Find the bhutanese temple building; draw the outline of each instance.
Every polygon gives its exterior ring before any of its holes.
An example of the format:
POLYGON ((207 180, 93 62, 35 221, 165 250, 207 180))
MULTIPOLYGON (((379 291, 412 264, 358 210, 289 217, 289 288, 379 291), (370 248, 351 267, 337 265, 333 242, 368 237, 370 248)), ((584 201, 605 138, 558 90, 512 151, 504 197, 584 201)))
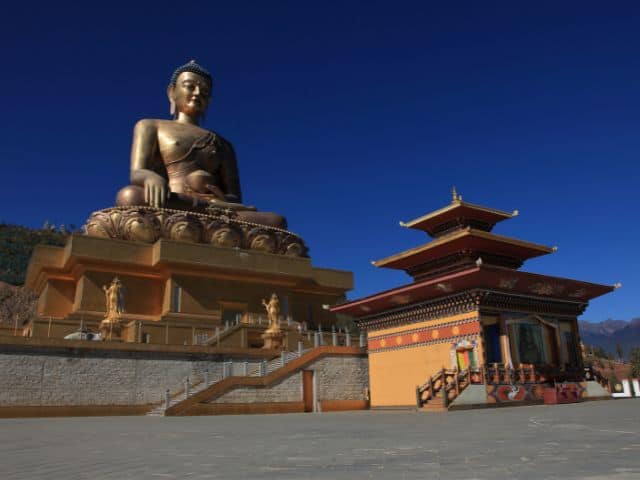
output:
POLYGON ((466 386, 476 384, 489 404, 516 401, 541 401, 545 388, 558 382, 578 400, 587 396, 577 319, 592 299, 612 291, 616 287, 526 272, 520 269, 526 260, 555 252, 554 248, 496 234, 491 231, 497 223, 518 215, 517 211, 510 213, 464 202, 454 189, 452 202, 443 208, 400 225, 424 232, 434 238, 430 242, 374 262, 374 266, 403 270, 414 279, 411 283, 333 307, 332 311, 353 316, 360 328, 366 331, 369 356, 370 396, 372 408, 404 407, 449 405, 466 386))

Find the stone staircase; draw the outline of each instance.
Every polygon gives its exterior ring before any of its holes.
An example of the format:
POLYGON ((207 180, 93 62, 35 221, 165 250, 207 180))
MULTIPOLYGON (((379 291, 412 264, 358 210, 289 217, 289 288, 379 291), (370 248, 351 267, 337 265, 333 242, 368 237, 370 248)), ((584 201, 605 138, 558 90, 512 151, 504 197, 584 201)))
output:
POLYGON ((481 381, 481 371, 478 369, 466 369, 460 372, 457 368, 451 369, 445 369, 444 367, 433 375, 428 376, 426 382, 416 388, 417 410, 425 412, 441 412, 448 411, 454 401, 475 381, 481 381))
POLYGON ((238 322, 237 324, 225 325, 224 329, 219 330, 210 338, 205 342, 206 345, 215 346, 219 346, 223 341, 223 340, 237 332, 244 326, 238 322))
POLYGON ((206 382, 204 377, 200 377, 197 382, 189 385, 188 395, 186 395, 184 386, 175 390, 178 392, 171 395, 168 406, 165 398, 145 415, 150 416, 164 416, 167 409, 197 394, 207 388, 229 377, 256 377, 267 376, 275 372, 293 360, 298 358, 307 353, 310 349, 293 352, 282 352, 282 354, 268 362, 253 363, 245 362, 226 362, 223 366, 223 373, 222 377, 211 379, 206 382))
POLYGON ((166 409, 203 390, 222 379, 218 379, 213 382, 206 383, 202 377, 198 383, 189 386, 189 391, 188 395, 185 395, 184 387, 181 391, 171 396, 169 405, 166 404, 166 400, 164 399, 155 407, 146 414, 148 416, 164 416, 166 409))
MULTIPOLYGON (((247 376, 255 376, 255 371, 259 376, 260 370, 260 364, 245 362, 224 362, 222 376, 216 377, 211 377, 207 379, 203 376, 198 379, 198 381, 189 384, 188 395, 185 394, 185 385, 175 389, 173 394, 170 394, 170 400, 168 405, 165 397, 161 402, 146 414, 148 416, 164 416, 166 409, 171 407, 180 402, 185 400, 228 377, 235 376, 244 376, 246 371, 247 376)), ((279 356, 276 360, 281 361, 279 356)))
POLYGON ((306 349, 301 351, 293 352, 284 352, 278 357, 268 362, 265 362, 265 365, 259 365, 255 367, 248 372, 248 376, 265 376, 269 375, 277 370, 281 368, 286 364, 295 359, 300 357, 311 349, 306 349))
MULTIPOLYGON (((284 352, 280 357, 267 362, 261 362, 260 366, 246 371, 247 375, 237 376, 228 376, 214 384, 195 393, 187 398, 179 401, 164 412, 164 416, 199 415, 213 415, 229 413, 287 413, 287 411, 278 409, 263 411, 258 408, 252 408, 272 404, 254 400, 252 395, 248 395, 238 403, 214 405, 208 405, 213 400, 236 388, 259 388, 271 388, 283 380, 300 371, 307 365, 325 356, 336 356, 347 355, 366 356, 366 349, 362 347, 325 345, 306 350, 301 349, 295 352, 284 352), (210 408, 228 406, 235 407, 231 409, 210 408)), ((300 403, 300 408, 304 408, 302 402, 293 402, 300 403)), ((292 411, 302 411, 297 408, 292 411)))
POLYGON ((448 411, 448 407, 445 406, 442 391, 439 391, 434 397, 429 400, 426 404, 419 408, 419 411, 424 412, 444 412, 448 411))

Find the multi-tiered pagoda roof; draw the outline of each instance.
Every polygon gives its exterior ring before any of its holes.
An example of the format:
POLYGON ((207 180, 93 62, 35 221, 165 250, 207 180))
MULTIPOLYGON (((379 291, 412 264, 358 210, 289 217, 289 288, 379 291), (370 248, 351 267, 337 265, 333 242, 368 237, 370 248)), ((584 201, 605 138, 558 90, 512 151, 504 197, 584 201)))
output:
POLYGON ((374 266, 403 270, 413 277, 415 282, 331 308, 333 311, 359 316, 372 314, 392 308, 473 290, 480 290, 497 294, 504 293, 510 296, 530 296, 547 298, 551 304, 556 300, 587 305, 589 300, 612 291, 616 287, 532 273, 519 270, 526 260, 555 252, 556 248, 533 243, 492 233, 493 227, 499 222, 518 215, 517 211, 510 213, 464 202, 454 189, 452 202, 445 207, 408 222, 400 222, 401 226, 426 232, 433 240, 422 245, 373 262, 374 266))

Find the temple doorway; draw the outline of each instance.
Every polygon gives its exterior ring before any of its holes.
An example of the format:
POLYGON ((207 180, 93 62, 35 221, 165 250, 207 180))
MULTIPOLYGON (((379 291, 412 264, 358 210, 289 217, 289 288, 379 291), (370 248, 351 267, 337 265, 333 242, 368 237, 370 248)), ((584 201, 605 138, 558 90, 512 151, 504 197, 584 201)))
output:
POLYGON ((452 359, 453 366, 457 367, 459 371, 465 370, 470 368, 473 369, 477 368, 478 363, 476 358, 475 345, 467 340, 462 341, 454 344, 454 352, 451 354, 456 355, 452 359))
POLYGON ((473 348, 463 348, 457 350, 456 353, 458 369, 461 371, 470 368, 476 368, 476 362, 474 353, 473 348))
POLYGON ((302 374, 303 376, 302 380, 303 386, 303 396, 304 412, 314 412, 314 374, 313 370, 303 370, 302 374))

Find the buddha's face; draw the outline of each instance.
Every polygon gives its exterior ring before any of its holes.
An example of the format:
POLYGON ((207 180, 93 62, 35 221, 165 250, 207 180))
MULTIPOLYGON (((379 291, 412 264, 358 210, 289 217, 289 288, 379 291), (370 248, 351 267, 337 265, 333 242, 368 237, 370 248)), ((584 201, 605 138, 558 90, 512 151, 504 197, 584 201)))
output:
POLYGON ((168 92, 170 99, 175 105, 176 114, 181 113, 196 119, 205 113, 211 96, 211 85, 208 79, 192 72, 183 72, 178 77, 174 86, 170 86, 168 92))

